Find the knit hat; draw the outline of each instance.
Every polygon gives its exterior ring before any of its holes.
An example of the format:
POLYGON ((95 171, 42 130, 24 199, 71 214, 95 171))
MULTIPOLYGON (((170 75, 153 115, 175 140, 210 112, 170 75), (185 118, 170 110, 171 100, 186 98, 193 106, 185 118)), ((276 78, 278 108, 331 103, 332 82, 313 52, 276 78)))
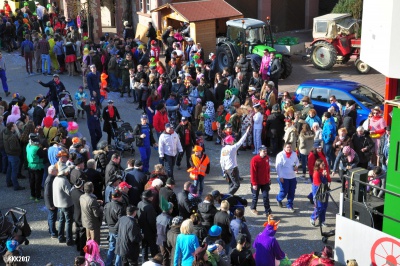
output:
POLYGON ((153 194, 151 190, 145 190, 142 194, 142 198, 147 199, 153 197, 153 194))
POLYGON ((84 163, 84 159, 81 157, 77 157, 74 161, 74 165, 76 165, 76 166, 80 164, 84 163))
POLYGON ((235 139, 234 138, 232 135, 227 135, 229 136, 225 137, 224 142, 228 144, 229 144, 233 143, 235 139))
POLYGON ((79 126, 76 122, 72 121, 73 122, 68 122, 68 126, 67 131, 71 134, 77 133, 78 132, 79 126))
POLYGON ((211 196, 212 195, 214 199, 220 196, 221 195, 219 191, 217 190, 215 190, 211 192, 211 196))
POLYGON ((166 182, 167 185, 175 185, 175 180, 171 178, 168 178, 166 182))
POLYGON ((183 217, 181 216, 177 216, 173 218, 171 223, 173 224, 171 225, 178 225, 182 224, 183 220, 183 217))
POLYGON ((217 225, 213 225, 209 230, 208 232, 209 236, 215 237, 220 236, 222 232, 222 228, 221 227, 217 225))
POLYGON ((11 252, 15 251, 19 244, 18 243, 16 240, 7 240, 6 244, 7 250, 11 252))
POLYGON ((201 146, 197 145, 195 145, 194 149, 193 147, 193 152, 198 152, 201 151, 199 152, 203 151, 203 148, 201 146))

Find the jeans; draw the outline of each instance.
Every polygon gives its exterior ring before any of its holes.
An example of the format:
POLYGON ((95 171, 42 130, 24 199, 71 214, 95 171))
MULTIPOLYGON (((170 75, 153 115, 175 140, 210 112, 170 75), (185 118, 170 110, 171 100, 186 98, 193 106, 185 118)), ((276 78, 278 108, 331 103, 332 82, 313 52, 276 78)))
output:
POLYGON ((8 86, 7 82, 6 71, 2 69, 1 71, 0 69, 0 77, 2 84, 4 92, 8 92, 8 86))
POLYGON ((112 89, 114 90, 119 88, 119 84, 118 79, 115 73, 109 73, 110 83, 112 89))
POLYGON ((176 156, 172 156, 168 155, 165 154, 164 159, 164 166, 167 173, 168 177, 174 178, 173 173, 173 169, 175 164, 176 158, 176 156))
POLYGON ((33 68, 32 62, 33 56, 33 52, 26 52, 24 55, 25 60, 26 68, 27 73, 33 73, 33 69, 32 66, 33 68))
POLYGON ((253 137, 255 150, 253 150, 257 153, 259 152, 259 148, 262 144, 261 141, 261 137, 262 129, 254 129, 253 132, 253 137))
POLYGON ((326 159, 328 163, 329 167, 329 169, 333 169, 334 160, 333 151, 332 143, 324 143, 323 148, 324 154, 325 152, 326 159))
POLYGON ((48 54, 43 54, 41 55, 42 63, 42 72, 45 73, 45 64, 47 61, 47 74, 51 75, 51 62, 50 55, 48 54))
POLYGON ((41 193, 43 174, 44 169, 36 170, 29 169, 28 171, 29 175, 29 180, 31 193, 31 197, 39 199, 40 197, 41 199, 41 193))
POLYGON ((8 165, 7 169, 6 178, 7 185, 8 185, 12 184, 14 188, 15 189, 19 188, 18 178, 17 180, 19 166, 20 160, 19 156, 7 155, 8 159, 8 165))
POLYGON ((231 170, 226 170, 226 171, 229 176, 229 189, 228 194, 234 195, 236 193, 240 186, 240 179, 238 167, 236 167, 231 170))
POLYGON ((320 224, 324 223, 325 221, 327 207, 328 205, 328 197, 326 197, 327 199, 325 202, 322 202, 315 199, 316 194, 319 187, 313 184, 312 187, 312 192, 314 200, 314 210, 311 216, 311 219, 315 221, 318 217, 319 219, 320 224))
POLYGON ((280 191, 277 196, 276 198, 280 203, 287 195, 287 208, 293 208, 293 202, 295 197, 295 193, 297 182, 296 178, 288 179, 284 179, 284 181, 285 182, 281 183, 279 178, 277 179, 280 186, 280 191))
POLYGON ((113 266, 111 265, 120 266, 121 264, 121 258, 120 256, 115 254, 114 252, 116 247, 117 235, 118 234, 109 233, 109 248, 107 254, 107 258, 105 266, 113 266), (113 264, 113 261, 115 255, 115 264, 113 264))
POLYGON ((196 180, 194 180, 194 186, 197 188, 199 196, 201 197, 202 193, 203 193, 204 185, 204 176, 200 175, 198 175, 198 179, 196 180))
POLYGON ((300 152, 300 156, 302 167, 303 175, 305 176, 306 174, 308 158, 308 155, 302 154, 300 152))
POLYGON ((73 219, 74 207, 72 204, 72 206, 65 208, 59 208, 59 224, 58 229, 59 237, 58 235, 59 240, 65 239, 64 230, 65 229, 67 243, 68 242, 73 240, 72 235, 72 227, 73 219))
POLYGON ((51 236, 58 236, 58 233, 56 229, 56 225, 57 215, 58 209, 56 208, 53 210, 48 209, 48 215, 47 219, 48 219, 49 232, 51 236))
POLYGON ((141 146, 143 147, 139 147, 139 151, 141 156, 141 159, 143 163, 143 172, 145 173, 149 171, 149 163, 151 155, 151 147, 149 146, 141 146))
POLYGON ((252 186, 251 185, 252 199, 251 210, 256 210, 259 194, 260 190, 261 190, 263 198, 263 202, 266 215, 267 214, 271 211, 269 199, 269 195, 270 185, 268 184, 264 184, 266 185, 257 185, 257 190, 254 190, 252 186))
POLYGON ((95 150, 97 149, 97 143, 101 140, 102 136, 102 132, 100 123, 97 119, 97 121, 90 120, 88 117, 88 126, 90 134, 92 148, 95 150))
POLYGON ((8 159, 7 155, 5 151, 5 149, 1 149, 0 151, 1 155, 1 173, 6 174, 8 165, 8 159))

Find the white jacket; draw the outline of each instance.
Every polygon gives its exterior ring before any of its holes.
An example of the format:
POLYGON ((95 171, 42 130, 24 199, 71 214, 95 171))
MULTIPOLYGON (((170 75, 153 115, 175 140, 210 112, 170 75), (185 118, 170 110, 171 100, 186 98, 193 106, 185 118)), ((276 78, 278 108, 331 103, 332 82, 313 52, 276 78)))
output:
POLYGON ((174 131, 171 135, 165 132, 163 132, 160 136, 158 146, 159 157, 164 157, 164 155, 175 156, 179 153, 177 152, 183 152, 183 151, 179 137, 179 135, 175 132, 174 131))
POLYGON ((277 154, 276 159, 276 165, 277 177, 280 178, 288 179, 292 179, 296 178, 296 173, 294 170, 294 165, 298 166, 299 165, 299 161, 296 152, 292 151, 291 155, 288 159, 284 150, 277 154))
POLYGON ((236 167, 237 167, 237 151, 241 146, 244 142, 246 138, 248 133, 246 132, 241 138, 238 142, 232 145, 226 145, 222 148, 221 152, 220 161, 221 167, 223 171, 232 169, 236 167))

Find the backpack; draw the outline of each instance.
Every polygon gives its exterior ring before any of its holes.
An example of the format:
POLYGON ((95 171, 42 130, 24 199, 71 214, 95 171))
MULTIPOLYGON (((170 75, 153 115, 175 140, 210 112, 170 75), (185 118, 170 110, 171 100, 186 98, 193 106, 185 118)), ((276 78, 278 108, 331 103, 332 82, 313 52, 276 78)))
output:
POLYGON ((24 55, 26 53, 30 53, 32 51, 30 47, 30 44, 27 40, 24 46, 24 55))

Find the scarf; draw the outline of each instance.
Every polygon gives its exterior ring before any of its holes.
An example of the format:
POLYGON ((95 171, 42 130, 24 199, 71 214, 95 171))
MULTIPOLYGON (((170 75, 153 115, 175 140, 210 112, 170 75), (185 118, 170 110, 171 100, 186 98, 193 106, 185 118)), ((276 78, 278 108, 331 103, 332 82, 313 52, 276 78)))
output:
POLYGON ((347 153, 348 154, 347 157, 348 162, 351 163, 354 159, 355 155, 355 151, 354 150, 349 147, 351 146, 345 146, 343 149, 343 153, 347 153))
POLYGON ((114 118, 114 110, 113 106, 109 105, 108 108, 110 118, 114 118))
POLYGON ((289 158, 290 158, 290 157, 292 153, 293 152, 286 152, 285 150, 286 157, 289 158))
POLYGON ((96 112, 96 105, 94 104, 92 105, 91 103, 90 106, 91 115, 94 115, 96 112))

